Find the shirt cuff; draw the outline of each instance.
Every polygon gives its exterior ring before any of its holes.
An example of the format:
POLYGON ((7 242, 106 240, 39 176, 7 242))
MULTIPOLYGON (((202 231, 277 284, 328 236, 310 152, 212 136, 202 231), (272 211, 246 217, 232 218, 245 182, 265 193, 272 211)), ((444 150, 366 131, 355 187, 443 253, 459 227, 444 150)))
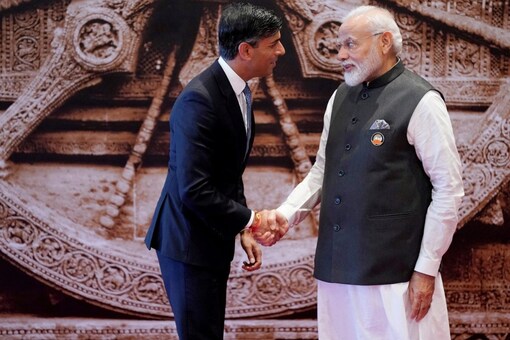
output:
POLYGON ((248 222, 248 224, 242 229, 244 230, 248 229, 252 224, 254 219, 255 213, 252 209, 250 218, 248 222))
POLYGON ((284 204, 277 208, 276 210, 280 213, 286 218, 289 225, 289 228, 294 226, 295 225, 294 222, 295 222, 293 218, 294 212, 295 209, 293 207, 284 204))
POLYGON ((415 268, 414 270, 421 273, 432 276, 436 277, 440 267, 441 261, 442 260, 436 260, 426 259, 422 257, 419 257, 416 263, 415 268))

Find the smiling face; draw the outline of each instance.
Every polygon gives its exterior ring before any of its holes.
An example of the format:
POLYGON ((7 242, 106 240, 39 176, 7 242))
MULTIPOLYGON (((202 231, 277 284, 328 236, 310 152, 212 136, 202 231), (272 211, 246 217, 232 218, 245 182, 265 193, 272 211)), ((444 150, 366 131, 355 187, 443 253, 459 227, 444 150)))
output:
POLYGON ((338 40, 340 43, 338 57, 344 70, 344 74, 345 82, 350 86, 355 86, 363 82, 372 80, 375 76, 382 63, 379 55, 377 41, 380 35, 372 32, 368 29, 364 20, 348 20, 339 28, 338 40))
POLYGON ((344 76, 346 84, 350 86, 355 86, 367 81, 372 81, 386 72, 394 65, 396 58, 390 53, 391 41, 391 34, 388 32, 372 32, 366 18, 360 16, 348 20, 341 25, 338 34, 338 59, 344 69, 344 76))
POLYGON ((270 75, 275 67, 279 57, 285 55, 285 49, 281 42, 281 33, 277 32, 276 34, 259 40, 256 44, 250 44, 246 43, 249 50, 250 60, 248 67, 250 75, 250 78, 255 77, 262 77, 270 75))

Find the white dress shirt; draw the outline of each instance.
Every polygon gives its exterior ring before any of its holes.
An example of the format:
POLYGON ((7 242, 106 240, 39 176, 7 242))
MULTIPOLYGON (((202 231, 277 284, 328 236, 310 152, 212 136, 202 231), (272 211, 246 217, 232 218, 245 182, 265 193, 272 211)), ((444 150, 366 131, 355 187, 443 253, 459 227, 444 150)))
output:
MULTIPOLYGON (((247 103, 246 98, 243 91, 247 83, 232 69, 221 56, 218 60, 219 63, 226 75, 236 95, 241 111, 245 128, 245 132, 247 132, 248 125, 247 118, 248 115, 247 110, 247 103)), ((245 228, 249 228, 253 222, 254 218, 254 211, 252 211, 251 216, 245 228)))
POLYGON ((227 63, 221 56, 218 61, 220 65, 225 73, 235 93, 242 113, 245 128, 246 130, 248 126, 247 117, 247 103, 246 98, 243 92, 244 88, 248 84, 240 77, 235 72, 227 63))

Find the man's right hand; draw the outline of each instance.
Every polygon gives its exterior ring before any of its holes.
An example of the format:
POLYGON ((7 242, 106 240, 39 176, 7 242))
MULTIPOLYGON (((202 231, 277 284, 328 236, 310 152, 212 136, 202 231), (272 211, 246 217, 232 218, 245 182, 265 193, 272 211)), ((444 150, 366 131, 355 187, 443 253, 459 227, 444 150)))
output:
POLYGON ((282 214, 275 210, 264 210, 256 213, 260 215, 256 217, 260 220, 255 222, 258 224, 252 226, 251 229, 253 236, 258 243, 265 246, 271 246, 281 239, 287 232, 289 228, 288 222, 286 218, 282 214))

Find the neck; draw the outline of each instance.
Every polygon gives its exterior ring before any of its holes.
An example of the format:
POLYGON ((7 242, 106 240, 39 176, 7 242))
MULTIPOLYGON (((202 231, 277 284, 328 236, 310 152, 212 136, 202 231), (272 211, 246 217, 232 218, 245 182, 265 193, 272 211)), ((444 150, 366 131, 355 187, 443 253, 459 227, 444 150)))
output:
POLYGON ((231 60, 225 60, 225 61, 232 69, 240 77, 246 82, 252 78, 248 74, 246 66, 242 64, 242 61, 240 60, 237 57, 231 60))
POLYGON ((370 82, 380 77, 385 74, 392 69, 399 63, 400 60, 401 59, 395 56, 394 58, 389 58, 383 62, 382 66, 376 76, 369 80, 368 80, 364 83, 368 86, 370 82))

